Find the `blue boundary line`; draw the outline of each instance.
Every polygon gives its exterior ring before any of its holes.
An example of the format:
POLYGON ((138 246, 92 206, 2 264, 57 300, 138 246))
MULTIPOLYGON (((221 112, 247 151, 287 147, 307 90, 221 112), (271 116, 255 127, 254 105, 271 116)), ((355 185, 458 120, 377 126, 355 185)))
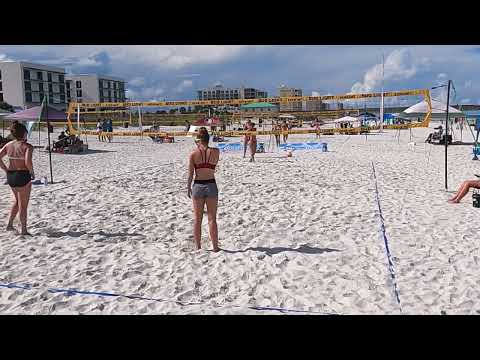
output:
MULTIPOLYGON (((126 295, 107 292, 85 291, 73 289, 49 288, 44 288, 51 293, 63 293, 67 296, 80 295, 104 297, 122 297, 135 300, 143 300, 159 302, 168 302, 175 303, 182 306, 201 305, 206 303, 203 302, 185 302, 174 300, 170 300, 150 298, 137 295, 126 295)), ((302 310, 277 307, 244 306, 246 308, 258 311, 277 311, 283 313, 299 313, 308 314, 331 315, 338 315, 340 314, 312 311, 306 311, 302 310)), ((29 284, 20 284, 10 283, 8 284, 0 283, 0 288, 4 288, 26 290, 40 290, 43 288, 33 286, 29 284)), ((233 307, 242 308, 240 305, 230 305, 233 307)))
POLYGON ((388 267, 392 281, 396 302, 398 303, 401 313, 403 313, 402 307, 399 294, 399 291, 396 279, 396 274, 393 259, 389 247, 388 240, 385 227, 383 214, 381 208, 377 180, 374 163, 372 160, 373 177, 374 175, 375 184, 376 198, 379 212, 380 224, 380 229, 384 242, 388 263, 388 267))

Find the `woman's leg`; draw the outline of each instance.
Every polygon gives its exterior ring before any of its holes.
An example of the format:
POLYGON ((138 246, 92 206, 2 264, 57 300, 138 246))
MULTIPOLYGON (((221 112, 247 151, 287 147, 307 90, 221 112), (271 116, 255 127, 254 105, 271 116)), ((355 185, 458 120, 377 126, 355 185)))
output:
POLYGON ((193 198, 194 218, 194 238, 196 246, 196 250, 201 249, 201 228, 203 216, 203 212, 205 204, 205 198, 193 198))
POLYGON ((6 230, 8 231, 10 230, 14 230, 13 226, 13 222, 18 212, 18 208, 19 204, 18 201, 18 195, 17 191, 12 188, 12 192, 14 196, 14 202, 11 209, 8 221, 6 230))
POLYGON ((217 215, 218 197, 207 197, 206 200, 207 211, 209 227, 210 240, 212 241, 213 249, 214 252, 218 252, 220 250, 218 246, 218 230, 217 223, 216 219, 217 215))
POLYGON ((31 182, 29 183, 23 187, 19 188, 18 192, 19 206, 19 213, 22 230, 21 229, 21 234, 24 235, 30 235, 27 230, 27 218, 28 206, 30 197, 31 189, 31 182))
POLYGON ((466 194, 467 194, 471 187, 478 188, 480 188, 480 181, 478 180, 469 180, 471 181, 466 181, 462 184, 457 193, 454 197, 448 200, 448 202, 453 203, 459 203, 466 194))

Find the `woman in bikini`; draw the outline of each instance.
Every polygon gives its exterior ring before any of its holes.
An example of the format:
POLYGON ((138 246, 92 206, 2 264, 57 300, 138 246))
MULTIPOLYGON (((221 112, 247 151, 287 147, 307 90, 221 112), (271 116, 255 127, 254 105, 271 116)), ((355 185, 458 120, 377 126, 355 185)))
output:
POLYGON ((280 145, 280 125, 279 127, 278 123, 273 123, 272 126, 272 131, 276 131, 275 135, 276 145, 278 148, 280 145))
POLYGON ((25 126, 15 121, 10 128, 11 133, 15 139, 4 146, 0 151, 0 167, 7 173, 7 182, 13 192, 14 200, 9 217, 6 230, 10 231, 14 230, 13 222, 18 212, 20 218, 22 235, 30 235, 27 230, 27 212, 31 190, 31 181, 34 177, 32 160, 33 146, 27 143, 28 132, 25 126), (8 168, 3 161, 4 156, 9 159, 8 168))
POLYGON ((283 135, 283 139, 284 143, 286 143, 288 139, 288 126, 286 121, 284 120, 281 126, 282 133, 283 135))
POLYGON ((193 199, 194 219, 194 237, 197 250, 201 248, 201 228, 203 216, 203 211, 206 203, 210 237, 213 245, 213 251, 217 252, 220 250, 218 246, 218 232, 216 219, 218 200, 218 190, 214 176, 215 172, 215 168, 219 160, 219 149, 208 147, 209 141, 209 135, 207 129, 203 127, 199 129, 196 139, 197 149, 191 153, 189 157, 187 189, 189 198, 193 199), (191 183, 194 178, 193 187, 191 183))
MULTIPOLYGON (((245 135, 244 138, 244 158, 246 157, 246 153, 248 145, 250 141, 250 137, 249 135, 245 135)), ((252 123, 250 118, 244 126, 244 131, 251 131, 252 123)))
MULTIPOLYGON (((250 135, 249 145, 250 149, 250 162, 254 162, 255 160, 255 158, 254 158, 257 148, 257 142, 256 135, 250 135)), ((254 123, 253 122, 250 128, 250 131, 257 131, 257 130, 254 123)))

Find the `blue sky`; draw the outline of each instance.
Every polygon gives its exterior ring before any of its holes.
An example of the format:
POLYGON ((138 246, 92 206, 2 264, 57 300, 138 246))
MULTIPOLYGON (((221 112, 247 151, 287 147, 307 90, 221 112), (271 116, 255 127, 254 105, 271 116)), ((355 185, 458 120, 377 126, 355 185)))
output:
MULTIPOLYGON (((381 54, 385 54, 385 90, 395 90, 432 87, 452 78, 456 91, 454 103, 480 104, 480 46, 345 46, 299 46, 212 46, 133 45, 51 46, 0 46, 0 60, 22 60, 61 66, 74 73, 97 73, 121 77, 128 81, 128 97, 133 100, 159 100, 165 98, 169 100, 192 99, 196 97, 196 89, 221 83, 225 86, 236 87, 242 84, 267 90, 270 95, 277 95, 279 85, 303 88, 305 95, 311 95, 313 91, 322 94, 338 94, 350 92, 364 92, 379 91, 381 87, 381 54)), ((442 101, 445 97, 445 89, 434 90, 432 95, 442 101)))

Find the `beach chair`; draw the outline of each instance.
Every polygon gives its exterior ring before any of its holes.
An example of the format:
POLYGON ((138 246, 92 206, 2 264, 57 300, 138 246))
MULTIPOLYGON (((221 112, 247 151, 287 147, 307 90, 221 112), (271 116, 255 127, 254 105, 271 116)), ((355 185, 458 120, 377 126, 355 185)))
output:
POLYGON ((472 196, 473 202, 473 207, 478 208, 480 208, 480 191, 476 189, 473 192, 472 196))

